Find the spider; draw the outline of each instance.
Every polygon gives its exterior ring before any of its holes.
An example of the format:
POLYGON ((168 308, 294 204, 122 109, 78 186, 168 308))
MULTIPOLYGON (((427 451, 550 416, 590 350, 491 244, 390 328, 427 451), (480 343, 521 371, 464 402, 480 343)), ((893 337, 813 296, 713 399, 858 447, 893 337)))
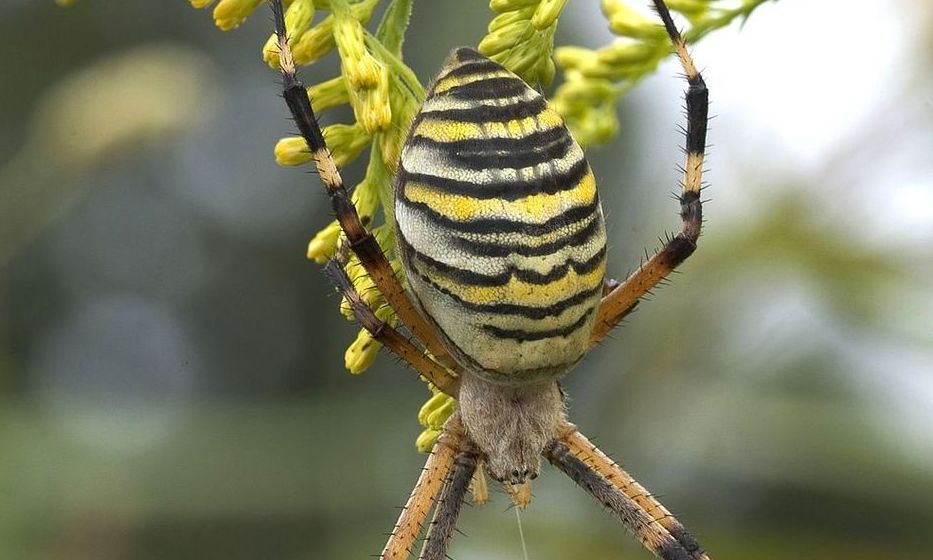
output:
POLYGON ((394 187, 397 246, 408 287, 395 275, 382 249, 358 216, 326 145, 287 43, 281 0, 272 0, 285 99, 295 123, 307 143, 347 243, 414 340, 379 319, 355 291, 341 263, 332 259, 324 269, 366 330, 436 387, 457 399, 457 411, 448 419, 380 557, 384 559, 407 559, 432 509, 434 510, 419 558, 437 560, 445 558, 464 496, 475 478, 474 497, 484 501, 483 473, 502 484, 516 506, 527 506, 542 456, 600 502, 655 555, 666 560, 708 559, 693 536, 644 488, 568 422, 560 378, 632 310, 641 298, 695 251, 702 224, 701 186, 707 127, 708 91, 663 0, 653 0, 687 79, 686 159, 679 202, 684 226, 622 283, 606 279, 606 230, 593 175, 581 149, 543 97, 514 74, 469 47, 452 50, 412 124, 401 155, 394 187))

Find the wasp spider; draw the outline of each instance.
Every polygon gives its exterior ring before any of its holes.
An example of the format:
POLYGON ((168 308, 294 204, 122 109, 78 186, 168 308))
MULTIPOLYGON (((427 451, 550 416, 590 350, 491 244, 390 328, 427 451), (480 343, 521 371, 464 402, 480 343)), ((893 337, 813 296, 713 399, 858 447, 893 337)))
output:
POLYGON ((652 553, 666 560, 708 558, 693 538, 653 496, 569 423, 559 379, 628 314, 646 292, 694 252, 702 223, 700 194, 707 122, 708 92, 663 1, 653 1, 687 77, 686 158, 680 203, 683 229, 622 283, 605 280, 606 232, 594 177, 581 148, 542 96, 511 72, 472 49, 456 48, 448 57, 412 125, 401 155, 395 186, 396 239, 407 282, 407 290, 393 272, 382 249, 358 217, 327 148, 287 45, 281 2, 273 0, 285 100, 310 150, 347 242, 402 323, 412 332, 414 342, 376 317, 355 291, 340 263, 331 260, 325 271, 351 306, 357 319, 373 336, 440 389, 457 398, 458 409, 447 422, 381 555, 386 559, 407 559, 432 508, 434 513, 419 557, 434 560, 444 559, 461 505, 472 480, 482 481, 483 472, 502 484, 518 507, 530 503, 530 481, 538 475, 541 456, 569 476, 631 530, 652 553))

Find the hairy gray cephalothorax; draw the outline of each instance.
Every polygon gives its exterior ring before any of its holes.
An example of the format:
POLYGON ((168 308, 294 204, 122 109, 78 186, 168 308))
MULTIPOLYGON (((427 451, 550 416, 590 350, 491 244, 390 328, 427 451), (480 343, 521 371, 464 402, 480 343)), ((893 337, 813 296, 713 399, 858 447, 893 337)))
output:
POLYGON ((466 374, 462 378, 459 396, 459 413, 469 438, 485 456, 485 470, 493 479, 518 485, 536 477, 539 471, 541 453, 547 443, 555 437, 558 426, 566 419, 564 400, 557 382, 553 379, 530 385, 508 385, 491 383, 471 374, 466 374))

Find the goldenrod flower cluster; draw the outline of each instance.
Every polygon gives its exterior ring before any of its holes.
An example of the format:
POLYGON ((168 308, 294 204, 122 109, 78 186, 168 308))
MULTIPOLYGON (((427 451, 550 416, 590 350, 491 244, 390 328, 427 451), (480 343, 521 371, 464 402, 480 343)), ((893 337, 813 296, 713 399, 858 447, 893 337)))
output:
POLYGON ((552 56, 554 36, 559 16, 568 0, 490 0, 490 9, 499 14, 489 24, 488 33, 477 46, 480 52, 510 69, 531 84, 549 85, 553 80, 556 70, 552 56))
MULTIPOLYGON (((398 273, 400 266, 395 253, 391 182, 410 121, 424 99, 424 88, 402 59, 401 48, 414 0, 383 0, 385 12, 375 32, 366 29, 380 0, 284 0, 288 39, 296 64, 307 65, 336 50, 341 62, 340 75, 319 81, 307 89, 316 114, 347 103, 353 108, 354 122, 329 125, 322 132, 338 166, 349 165, 369 147, 369 161, 365 178, 353 189, 352 200, 365 224, 370 227, 398 273)), ((477 49, 535 85, 549 85, 559 68, 564 77, 550 103, 562 116, 581 145, 607 142, 620 129, 615 111, 618 100, 672 52, 669 39, 657 20, 632 8, 648 0, 602 0, 601 4, 609 29, 618 38, 611 44, 596 50, 573 46, 554 47, 555 30, 567 0, 490 0, 489 8, 496 13, 477 49)), ((337 222, 332 222, 315 235, 308 245, 307 257, 320 263, 339 254, 357 291, 379 318, 392 324, 397 320, 355 257, 341 247, 343 237, 337 222)), ((766 0, 732 0, 725 8, 723 0, 666 0, 669 7, 689 22, 683 38, 689 43, 750 13, 766 0)), ((425 430, 415 443, 422 452, 430 449, 457 402, 429 385, 433 394, 417 415, 425 430)), ((213 20, 225 31, 239 26, 265 0, 191 0, 196 9, 214 5, 213 20)), ((347 369, 355 375, 369 368, 381 346, 363 329, 344 355, 347 369)), ((273 151, 280 165, 301 165, 312 161, 306 145, 301 137, 281 138, 273 151)), ((264 60, 272 67, 278 64, 277 43, 272 35, 261 49, 264 60)), ((344 301, 340 310, 349 318, 353 317, 344 301)), ((55 0, 65 6, 75 0, 55 0)))
POLYGON ((430 451, 440 434, 444 424, 456 408, 456 401, 452 398, 431 386, 432 396, 419 410, 418 417, 419 422, 425 429, 415 442, 418 450, 425 453, 430 451))
MULTIPOLYGON (((557 89, 551 101, 551 106, 562 115, 577 141, 583 145, 605 143, 618 132, 619 126, 616 110, 617 101, 635 86, 641 79, 655 71, 660 63, 671 51, 670 40, 655 19, 649 18, 632 8, 633 0, 601 0, 602 10, 608 22, 610 31, 618 37, 612 44, 595 50, 572 46, 558 47, 554 54, 557 65, 564 73, 564 81, 557 89)), ((737 18, 747 18, 754 9, 767 0, 741 0, 724 9, 720 0, 666 0, 669 8, 680 13, 690 24, 683 34, 686 41, 692 43, 710 31, 727 25, 737 18)))

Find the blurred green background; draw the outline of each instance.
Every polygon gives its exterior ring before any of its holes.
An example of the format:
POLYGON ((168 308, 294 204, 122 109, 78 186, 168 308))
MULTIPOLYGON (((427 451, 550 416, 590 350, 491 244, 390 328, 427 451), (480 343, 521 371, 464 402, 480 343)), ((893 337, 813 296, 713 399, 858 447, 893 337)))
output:
MULTIPOLYGON (((357 329, 337 315, 337 300, 315 265, 303 259, 306 240, 329 219, 326 201, 313 175, 275 167, 270 151, 276 139, 291 132, 275 77, 258 55, 271 27, 267 16, 253 17, 238 30, 224 34, 184 2, 112 2, 85 0, 66 10, 48 1, 8 0, 0 5, 0 224, 0 559, 362 558, 378 552, 425 459, 413 447, 424 387, 387 355, 360 378, 343 373, 342 354, 357 329)), ((693 51, 712 89, 713 113, 706 231, 699 250, 678 275, 566 379, 573 419, 668 505, 716 558, 925 558, 933 546, 933 98, 933 8, 927 0, 785 1, 763 5, 746 24, 715 32, 693 51)), ((599 179, 610 230, 610 271, 623 277, 662 233, 679 227, 670 193, 677 179, 681 90, 677 67, 668 63, 620 104, 623 133, 612 145, 588 150, 599 179)), ((646 553, 570 481, 548 467, 522 520, 530 558, 649 558, 646 553)), ((491 16, 484 2, 417 2, 405 56, 426 81, 452 46, 479 41, 491 16)), ((500 490, 485 508, 466 508, 450 555, 459 560, 522 558, 515 514, 500 490)), ((561 22, 558 43, 598 46, 610 39, 595 2, 573 2, 561 22)), ((333 76, 332 57, 304 75, 333 76)), ((351 185, 361 172, 358 166, 346 170, 351 185)))

